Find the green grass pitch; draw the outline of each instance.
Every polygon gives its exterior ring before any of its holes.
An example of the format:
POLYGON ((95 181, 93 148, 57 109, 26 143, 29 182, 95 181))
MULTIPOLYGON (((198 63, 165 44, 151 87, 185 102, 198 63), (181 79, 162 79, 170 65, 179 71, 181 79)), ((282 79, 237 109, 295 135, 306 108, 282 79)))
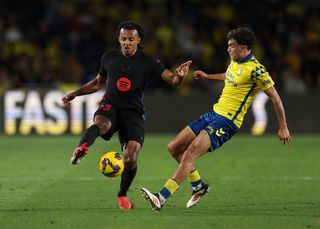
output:
POLYGON ((41 137, 37 136, 0 136, 0 228, 42 228, 91 228, 98 229, 119 228, 124 229, 207 228, 320 228, 320 135, 293 135, 293 143, 291 147, 284 146, 277 140, 276 135, 268 135, 261 137, 255 137, 243 134, 238 134, 220 149, 199 159, 196 165, 204 180, 213 187, 213 191, 206 195, 196 207, 187 210, 186 205, 192 191, 188 182, 184 182, 160 212, 153 212, 148 204, 139 194, 140 187, 146 187, 156 192, 173 173, 177 165, 166 151, 166 145, 174 135, 157 135, 147 134, 145 143, 139 157, 138 173, 127 195, 134 201, 135 209, 128 212, 122 212, 117 208, 116 197, 120 179, 104 177, 98 170, 97 163, 101 153, 110 150, 120 151, 116 136, 110 143, 98 138, 95 145, 90 148, 89 154, 76 168, 69 164, 70 155, 79 140, 78 136, 41 137))

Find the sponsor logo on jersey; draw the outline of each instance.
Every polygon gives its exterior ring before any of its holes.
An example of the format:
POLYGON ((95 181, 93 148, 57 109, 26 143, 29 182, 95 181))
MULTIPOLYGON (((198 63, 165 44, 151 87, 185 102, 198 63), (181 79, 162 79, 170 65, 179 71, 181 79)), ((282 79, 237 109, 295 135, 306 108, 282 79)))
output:
POLYGON ((237 87, 237 83, 234 82, 234 75, 229 71, 226 72, 226 77, 225 82, 229 84, 234 87, 237 87))
POLYGON ((131 82, 128 78, 124 77, 122 77, 118 79, 117 83, 117 87, 119 91, 124 92, 128 92, 126 91, 130 90, 131 86, 131 82))

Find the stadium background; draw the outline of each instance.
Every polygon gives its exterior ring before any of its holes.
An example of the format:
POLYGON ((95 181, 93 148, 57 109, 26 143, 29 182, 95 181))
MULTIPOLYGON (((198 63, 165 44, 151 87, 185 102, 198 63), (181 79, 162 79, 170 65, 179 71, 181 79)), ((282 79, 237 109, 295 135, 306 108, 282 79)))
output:
MULTIPOLYGON (((70 132, 70 125, 77 126, 71 133, 80 133, 85 126, 90 124, 91 116, 94 109, 89 110, 86 104, 95 99, 99 101, 98 94, 78 103, 75 114, 71 115, 69 111, 61 111, 60 97, 66 92, 87 82, 95 76, 99 68, 100 57, 105 50, 118 47, 115 31, 119 21, 130 19, 142 24, 145 30, 144 50, 162 60, 168 68, 174 69, 177 64, 187 59, 193 59, 192 70, 202 69, 208 72, 223 72, 228 64, 229 60, 226 50, 226 35, 227 31, 238 26, 248 26, 256 32, 257 42, 254 51, 255 56, 265 65, 275 81, 276 86, 282 97, 286 110, 289 126, 292 132, 320 132, 319 98, 320 84, 319 80, 320 74, 320 1, 276 1, 272 0, 246 3, 242 1, 198 1, 194 0, 178 1, 111 1, 94 0, 86 1, 21 1, 0 1, 0 93, 1 119, 0 126, 1 132, 8 134, 24 133, 55 134, 70 132), (46 109, 46 95, 52 99, 57 111, 46 109), (77 124, 71 123, 69 119, 78 119, 77 124), (29 123, 28 130, 21 126, 29 123), (44 125, 51 130, 39 127, 44 125), (29 119, 41 119, 35 121, 29 119)), ((189 76, 179 88, 172 88, 161 82, 154 82, 146 93, 145 100, 148 113, 147 130, 151 132, 176 132, 188 122, 210 108, 219 95, 223 84, 216 82, 195 81, 189 76)), ((274 132, 278 126, 269 100, 267 107, 270 120, 267 131, 274 132)), ((252 115, 249 111, 241 131, 248 132, 252 123, 252 115)))

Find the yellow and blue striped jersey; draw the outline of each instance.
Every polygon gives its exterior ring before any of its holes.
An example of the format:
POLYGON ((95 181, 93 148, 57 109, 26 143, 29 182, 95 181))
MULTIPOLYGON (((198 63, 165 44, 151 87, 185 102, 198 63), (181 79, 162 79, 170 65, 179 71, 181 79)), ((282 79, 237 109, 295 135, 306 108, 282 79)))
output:
POLYGON ((213 108, 215 112, 231 120, 240 128, 242 124, 244 117, 254 98, 256 94, 259 90, 265 90, 272 87, 275 84, 264 66, 259 63, 251 52, 250 54, 241 60, 237 62, 232 60, 226 71, 225 76, 225 84, 222 93, 218 102, 213 105, 213 108))

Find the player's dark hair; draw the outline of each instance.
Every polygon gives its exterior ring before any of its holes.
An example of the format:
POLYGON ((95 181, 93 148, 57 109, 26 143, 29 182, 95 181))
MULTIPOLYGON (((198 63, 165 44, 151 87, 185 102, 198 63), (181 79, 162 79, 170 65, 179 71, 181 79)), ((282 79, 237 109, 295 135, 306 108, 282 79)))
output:
MULTIPOLYGON (((122 29, 129 30, 137 30, 139 36, 141 40, 140 43, 141 43, 144 37, 144 29, 138 24, 132 21, 128 20, 129 21, 124 21, 119 24, 117 30, 117 36, 119 37, 121 28, 122 29)), ((139 43, 137 48, 142 49, 142 47, 139 43)))
POLYGON ((227 37, 228 40, 233 39, 239 44, 242 45, 247 45, 248 49, 252 49, 252 48, 255 43, 255 36, 253 32, 249 29, 245 27, 240 27, 238 28, 237 28, 228 32, 227 37))

